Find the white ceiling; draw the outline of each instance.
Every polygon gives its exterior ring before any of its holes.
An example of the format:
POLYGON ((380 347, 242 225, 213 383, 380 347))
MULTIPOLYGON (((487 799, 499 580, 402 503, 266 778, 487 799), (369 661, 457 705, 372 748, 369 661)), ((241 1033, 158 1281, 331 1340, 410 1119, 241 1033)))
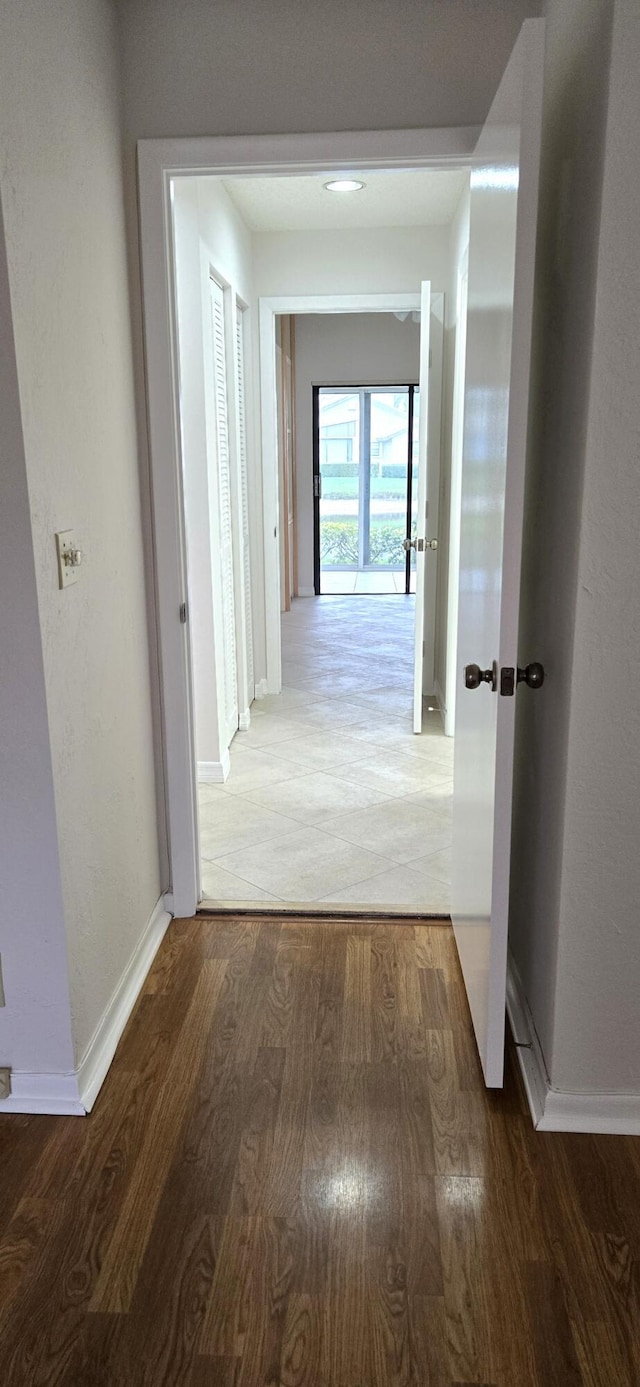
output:
POLYGON ((367 186, 358 192, 344 194, 328 192, 323 186, 334 174, 281 177, 233 177, 221 181, 251 231, 319 230, 329 229, 443 225, 451 221, 468 174, 464 169, 444 170, 365 172, 360 175, 367 186))

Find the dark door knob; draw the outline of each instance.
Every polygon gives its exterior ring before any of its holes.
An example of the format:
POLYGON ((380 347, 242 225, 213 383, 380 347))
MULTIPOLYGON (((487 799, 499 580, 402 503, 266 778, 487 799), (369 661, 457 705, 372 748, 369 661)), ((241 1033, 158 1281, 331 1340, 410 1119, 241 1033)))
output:
POLYGON ((533 689, 538 689, 544 684, 544 669, 541 663, 535 662, 531 662, 523 669, 518 667, 517 676, 517 683, 525 682, 527 686, 533 689))
POLYGON ((491 685, 494 692, 497 687, 497 666, 495 661, 491 668, 486 670, 481 670, 477 664, 470 664, 465 667, 464 671, 465 687, 471 690, 477 689, 483 682, 491 685))

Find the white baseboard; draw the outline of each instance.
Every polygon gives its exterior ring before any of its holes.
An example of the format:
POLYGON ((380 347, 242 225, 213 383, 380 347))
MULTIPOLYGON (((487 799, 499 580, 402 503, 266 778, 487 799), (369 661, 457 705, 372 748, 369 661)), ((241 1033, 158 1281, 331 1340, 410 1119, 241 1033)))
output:
POLYGON ((67 1115, 85 1116, 92 1108, 109 1068, 121 1036, 138 997, 171 918, 164 897, 159 900, 76 1071, 68 1073, 31 1073, 11 1070, 11 1095, 0 1102, 0 1113, 67 1115))
POLYGON ((251 716, 250 709, 248 708, 239 714, 239 731, 245 731, 249 730, 251 722, 251 716))
POLYGON ((86 1109, 80 1094, 77 1073, 29 1073, 12 1070, 11 1077, 11 1095, 0 1102, 0 1116, 5 1113, 30 1114, 71 1115, 86 1116, 86 1109))
POLYGON ((300 586, 296 595, 296 596, 300 598, 307 598, 316 596, 315 587, 306 587, 300 586))
POLYGON ((507 980, 507 1010, 529 1105, 535 1128, 542 1131, 630 1135, 640 1135, 640 1094, 600 1093, 585 1093, 558 1090, 551 1087, 538 1037, 515 961, 510 953, 507 980))
POLYGON ((201 783, 224 783, 228 778, 230 771, 230 758, 229 751, 226 749, 220 761, 208 762, 197 762, 197 780, 201 783))
POLYGON ((268 694, 268 683, 266 678, 263 678, 256 683, 255 688, 255 699, 258 700, 265 698, 268 694))
POLYGON ((108 1071, 120 1039, 171 919, 170 915, 165 908, 165 901, 162 897, 158 902, 100 1021, 79 1065, 77 1075, 78 1087, 85 1110, 90 1111, 108 1071))

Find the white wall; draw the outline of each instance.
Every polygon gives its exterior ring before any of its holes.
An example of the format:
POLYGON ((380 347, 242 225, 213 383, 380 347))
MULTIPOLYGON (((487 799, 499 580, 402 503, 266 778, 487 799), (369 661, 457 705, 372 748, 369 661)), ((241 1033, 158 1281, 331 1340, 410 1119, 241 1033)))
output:
POLYGON ((67 1072, 73 1068, 73 1058, 67 958, 45 686, 28 493, 3 228, 0 217, 0 458, 0 647, 4 653, 0 683, 0 943, 6 1005, 0 1008, 0 1063, 23 1073, 67 1072))
POLYGON ((399 0, 367 0, 366 6, 328 0, 316 6, 293 0, 181 0, 121 0, 129 129, 133 138, 297 131, 402 128, 475 124, 486 114, 524 17, 539 13, 539 6, 529 0, 483 0, 482 6, 463 0, 399 0))
POLYGON ((410 319, 401 322, 392 314, 362 314, 322 315, 296 315, 295 328, 296 483, 299 588, 308 594, 314 587, 313 552, 313 488, 312 385, 317 384, 397 384, 418 382, 420 327, 410 319))
POLYGON ((531 451, 529 466, 520 660, 541 659, 548 675, 544 693, 519 699, 511 943, 522 976, 553 1088, 582 1091, 640 1091, 640 953, 637 930, 639 817, 637 783, 638 710, 634 660, 638 642, 637 537, 640 520, 637 478, 638 376, 637 163, 639 16, 633 1, 549 0, 531 451), (610 25, 615 12, 615 44, 609 73, 610 25))
POLYGON ((630 0, 617 0, 615 7, 590 379, 590 398, 586 428, 580 540, 578 556, 565 819, 566 823, 553 1054, 553 1081, 558 1087, 621 1092, 640 1091, 640 940, 637 921, 640 898, 640 708, 637 667, 640 644, 640 567, 637 556, 640 525, 640 408, 637 389, 640 379, 638 229, 640 222, 637 139, 640 126, 640 8, 630 0))
MULTIPOLYGON (((205 395, 209 367, 202 326, 209 322, 209 269, 214 269, 220 282, 231 285, 246 305, 252 304, 251 236, 219 181, 212 179, 184 178, 175 181, 174 203, 184 487, 195 722, 197 762, 210 766, 221 762, 226 743, 221 657, 216 660, 216 644, 222 632, 222 591, 216 567, 216 545, 211 536, 218 533, 216 492, 209 487, 205 395)), ((256 620, 258 661, 262 650, 260 624, 256 620)))
MULTIPOLYGON (((160 895, 147 629, 122 182, 118 39, 114 11, 108 0, 28 0, 18 5, 4 2, 0 11, 0 126, 2 130, 2 188, 48 712, 76 1057, 84 1051, 160 895), (59 592, 53 531, 73 527, 85 556, 79 583, 59 592)), ((50 906, 55 923, 57 886, 50 842, 43 841, 50 878, 50 906)), ((34 712, 34 736, 42 754, 41 776, 46 781, 46 752, 34 712)), ((65 1004, 58 974, 49 1002, 65 1004)), ((9 921, 10 931, 26 928, 17 913, 9 921)), ((43 948, 46 930, 43 924, 37 949, 43 948)), ((34 832, 33 854, 41 847, 34 832)))
POLYGON ((444 289, 447 275, 447 252, 448 230, 446 226, 434 227, 388 228, 324 231, 255 233, 254 238, 254 284, 256 297, 301 294, 397 293, 418 292, 421 280, 430 277, 433 291, 444 289))

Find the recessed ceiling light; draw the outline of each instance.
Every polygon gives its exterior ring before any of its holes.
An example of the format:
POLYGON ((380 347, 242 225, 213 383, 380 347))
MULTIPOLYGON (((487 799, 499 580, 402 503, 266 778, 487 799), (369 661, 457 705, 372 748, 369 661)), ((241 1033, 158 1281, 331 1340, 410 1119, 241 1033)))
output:
POLYGON ((365 186, 364 182, 353 179, 336 179, 328 182, 323 185, 326 190, 339 193, 354 192, 363 189, 365 186))

